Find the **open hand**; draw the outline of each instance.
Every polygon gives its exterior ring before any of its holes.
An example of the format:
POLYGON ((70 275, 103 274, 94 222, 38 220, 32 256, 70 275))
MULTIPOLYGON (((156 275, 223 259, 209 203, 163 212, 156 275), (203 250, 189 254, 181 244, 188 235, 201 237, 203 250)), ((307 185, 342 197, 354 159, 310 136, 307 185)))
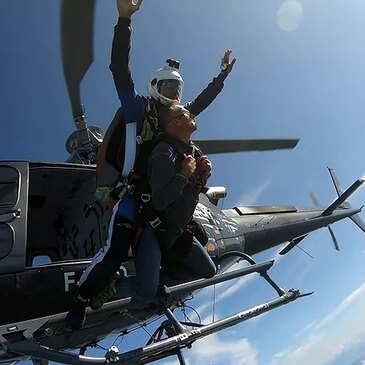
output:
POLYGON ((117 0, 117 6, 119 14, 120 17, 129 18, 137 11, 138 11, 140 7, 142 4, 143 0, 137 0, 135 4, 133 0, 117 0))
POLYGON ((220 65, 221 70, 228 74, 231 72, 234 65, 236 61, 236 58, 233 58, 231 61, 230 58, 232 52, 231 50, 227 50, 224 54, 221 60, 221 67, 220 65))

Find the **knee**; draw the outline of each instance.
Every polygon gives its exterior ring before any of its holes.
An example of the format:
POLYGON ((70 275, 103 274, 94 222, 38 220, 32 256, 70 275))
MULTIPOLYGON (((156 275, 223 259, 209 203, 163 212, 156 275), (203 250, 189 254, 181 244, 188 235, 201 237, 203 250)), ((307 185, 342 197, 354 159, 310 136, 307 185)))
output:
POLYGON ((148 285, 144 285, 141 287, 136 288, 136 291, 139 299, 143 301, 149 301, 153 300, 156 296, 158 288, 158 282, 156 283, 149 283, 148 285))
POLYGON ((206 269, 203 274, 203 277, 206 279, 212 278, 217 272, 217 269, 215 265, 213 264, 215 263, 211 263, 211 265, 209 265, 206 269))

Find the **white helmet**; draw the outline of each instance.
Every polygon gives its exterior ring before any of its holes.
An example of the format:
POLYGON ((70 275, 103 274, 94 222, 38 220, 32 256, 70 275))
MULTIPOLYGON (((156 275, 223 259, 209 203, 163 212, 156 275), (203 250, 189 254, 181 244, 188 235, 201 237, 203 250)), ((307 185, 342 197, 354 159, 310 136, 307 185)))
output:
MULTIPOLYGON (((179 67, 179 62, 171 59, 167 59, 164 67, 156 70, 153 74, 151 79, 148 85, 148 91, 151 97, 159 102, 164 105, 167 105, 177 101, 179 102, 181 101, 183 86, 183 81, 182 77, 178 71, 179 67), (160 93, 160 87, 164 81, 166 82, 171 81, 171 88, 178 88, 178 95, 176 99, 171 99, 164 95, 160 93)), ((169 88, 168 84, 164 84, 169 88)))

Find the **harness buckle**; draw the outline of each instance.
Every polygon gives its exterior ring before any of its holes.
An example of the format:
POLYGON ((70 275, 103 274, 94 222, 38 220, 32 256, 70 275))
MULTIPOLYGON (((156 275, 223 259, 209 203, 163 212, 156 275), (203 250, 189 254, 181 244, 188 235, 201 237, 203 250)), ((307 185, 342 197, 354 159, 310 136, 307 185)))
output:
POLYGON ((159 217, 154 218, 156 219, 150 221, 150 225, 151 223, 152 228, 156 228, 157 227, 161 224, 161 219, 160 221, 159 217))
POLYGON ((144 203, 148 203, 151 199, 151 194, 144 193, 142 194, 141 195, 140 200, 144 203))
POLYGON ((128 192, 131 195, 133 195, 135 189, 135 185, 131 183, 133 180, 134 174, 133 169, 128 175, 128 176, 124 178, 122 183, 124 187, 128 192))
POLYGON ((139 134, 137 137, 136 135, 136 140, 137 144, 141 145, 143 142, 143 140, 141 136, 139 134))
POLYGON ((121 197, 122 199, 123 197, 127 191, 127 190, 126 186, 123 186, 123 188, 119 193, 119 194, 117 195, 120 201, 121 197))
POLYGON ((127 186, 128 192, 130 195, 134 195, 133 194, 135 190, 135 185, 132 184, 127 186))

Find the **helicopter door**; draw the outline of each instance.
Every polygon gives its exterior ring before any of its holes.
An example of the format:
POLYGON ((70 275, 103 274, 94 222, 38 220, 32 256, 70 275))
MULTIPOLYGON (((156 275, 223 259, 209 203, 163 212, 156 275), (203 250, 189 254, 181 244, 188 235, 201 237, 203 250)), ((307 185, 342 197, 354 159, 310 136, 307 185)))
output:
POLYGON ((29 168, 27 162, 1 162, 0 165, 0 274, 7 273, 18 272, 24 270, 26 255, 26 230, 28 201, 27 197, 28 193, 28 184, 29 168))

